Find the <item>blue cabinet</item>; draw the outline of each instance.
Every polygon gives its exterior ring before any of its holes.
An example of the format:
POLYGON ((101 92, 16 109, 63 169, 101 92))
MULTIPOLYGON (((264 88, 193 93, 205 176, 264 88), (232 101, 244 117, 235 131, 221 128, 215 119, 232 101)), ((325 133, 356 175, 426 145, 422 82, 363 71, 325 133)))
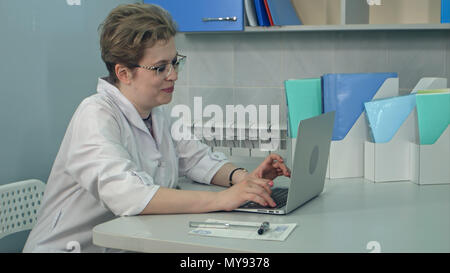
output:
POLYGON ((178 25, 179 32, 198 32, 221 31, 244 31, 244 9, 243 0, 144 0, 144 3, 156 4, 168 10, 178 25))

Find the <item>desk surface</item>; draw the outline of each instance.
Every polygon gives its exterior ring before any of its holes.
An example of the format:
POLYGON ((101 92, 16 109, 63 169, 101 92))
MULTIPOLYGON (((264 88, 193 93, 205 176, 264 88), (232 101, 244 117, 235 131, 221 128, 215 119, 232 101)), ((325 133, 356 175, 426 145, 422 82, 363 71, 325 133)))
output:
MULTIPOLYGON (((419 186, 410 182, 374 183, 361 179, 347 179, 327 180, 323 194, 287 215, 267 215, 239 212, 222 212, 199 214, 157 215, 122 217, 96 226, 93 231, 93 243, 103 247, 142 252, 313 252, 371 252, 366 248, 369 242, 376 241, 380 244, 381 252, 450 252, 450 185, 419 186), (281 242, 276 241, 248 240, 189 235, 188 221, 203 221, 209 218, 255 222, 269 221, 271 223, 297 223, 298 225, 285 241, 281 242)), ((182 189, 219 190, 219 187, 199 184, 184 180, 181 184, 182 189)))

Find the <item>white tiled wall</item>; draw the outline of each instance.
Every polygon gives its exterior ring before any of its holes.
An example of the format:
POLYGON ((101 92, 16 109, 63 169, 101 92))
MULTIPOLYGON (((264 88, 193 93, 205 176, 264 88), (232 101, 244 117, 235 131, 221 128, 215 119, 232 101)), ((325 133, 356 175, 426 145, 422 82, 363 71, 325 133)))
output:
POLYGON ((176 41, 179 52, 188 56, 186 68, 179 76, 172 105, 183 103, 192 107, 194 96, 202 96, 204 106, 208 104, 218 104, 224 109, 227 104, 255 104, 280 105, 280 124, 286 124, 286 111, 283 81, 287 79, 319 77, 326 73, 389 72, 398 72, 400 79, 401 94, 409 93, 421 77, 446 77, 450 79, 450 30, 417 30, 415 31, 353 31, 295 32, 200 34, 178 34, 176 41))
POLYGON ((178 34, 176 42, 179 52, 188 56, 187 63, 184 71, 180 73, 173 104, 182 103, 187 104, 187 99, 192 104, 193 96, 203 96, 203 103, 224 105, 229 103, 240 104, 280 104, 280 108, 285 114, 283 81, 292 78, 318 77, 326 73, 387 72, 398 72, 400 79, 400 87, 405 90, 412 89, 420 78, 430 76, 450 78, 450 30, 431 30, 427 31, 366 31, 262 33, 210 34, 178 34))

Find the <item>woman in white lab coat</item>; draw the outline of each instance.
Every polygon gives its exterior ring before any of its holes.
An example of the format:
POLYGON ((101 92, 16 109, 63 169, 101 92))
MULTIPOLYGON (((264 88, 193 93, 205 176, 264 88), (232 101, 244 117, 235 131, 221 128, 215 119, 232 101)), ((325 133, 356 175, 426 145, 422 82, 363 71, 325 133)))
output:
POLYGON ((118 216, 146 214, 193 213, 235 209, 249 199, 266 206, 276 206, 270 196, 273 179, 280 175, 290 175, 280 156, 273 154, 265 159, 258 168, 250 173, 233 165, 220 153, 212 153, 209 147, 197 141, 175 139, 171 134, 171 119, 166 105, 171 101, 179 70, 186 59, 176 51, 174 39, 176 31, 173 21, 166 11, 154 5, 135 4, 116 7, 102 24, 100 41, 103 59, 109 71, 109 76, 98 80, 97 93, 83 100, 72 118, 51 171, 37 221, 27 241, 24 252, 58 252, 70 250, 74 245, 84 252, 107 251, 92 244, 92 230, 94 226, 118 216), (228 188, 218 192, 176 190, 178 176, 185 176, 197 182, 220 185, 228 188))

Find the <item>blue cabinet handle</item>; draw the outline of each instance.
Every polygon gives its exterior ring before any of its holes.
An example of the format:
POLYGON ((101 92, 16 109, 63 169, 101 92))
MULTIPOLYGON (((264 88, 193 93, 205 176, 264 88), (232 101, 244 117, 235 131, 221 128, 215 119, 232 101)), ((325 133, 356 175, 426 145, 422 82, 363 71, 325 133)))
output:
POLYGON ((237 21, 237 17, 235 16, 231 17, 225 17, 209 18, 202 18, 203 23, 204 22, 217 21, 237 21))

